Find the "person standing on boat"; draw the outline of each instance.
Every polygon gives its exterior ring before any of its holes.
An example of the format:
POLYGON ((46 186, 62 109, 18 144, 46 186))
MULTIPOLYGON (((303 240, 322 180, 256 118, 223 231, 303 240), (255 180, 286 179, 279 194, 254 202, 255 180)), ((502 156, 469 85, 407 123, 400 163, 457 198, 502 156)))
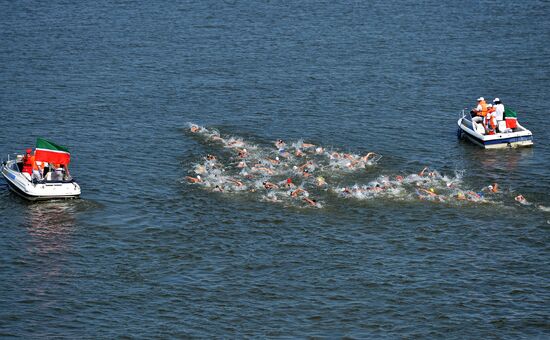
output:
POLYGON ((495 109, 495 114, 497 121, 498 122, 504 120, 504 113, 505 109, 504 106, 499 98, 498 97, 493 100, 493 106, 495 109))
POLYGON ((34 156, 31 155, 32 150, 27 148, 26 153, 23 159, 23 165, 22 172, 25 173, 25 172, 29 174, 30 175, 32 175, 33 172, 34 156))

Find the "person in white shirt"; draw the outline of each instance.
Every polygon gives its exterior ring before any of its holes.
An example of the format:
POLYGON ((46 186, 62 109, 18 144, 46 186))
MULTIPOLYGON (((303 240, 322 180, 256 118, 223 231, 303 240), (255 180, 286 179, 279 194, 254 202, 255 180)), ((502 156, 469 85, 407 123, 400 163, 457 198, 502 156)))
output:
POLYGON ((495 109, 495 113, 497 121, 497 124, 499 120, 500 121, 504 120, 504 110, 505 110, 504 106, 498 97, 493 100, 494 105, 493 106, 495 109))

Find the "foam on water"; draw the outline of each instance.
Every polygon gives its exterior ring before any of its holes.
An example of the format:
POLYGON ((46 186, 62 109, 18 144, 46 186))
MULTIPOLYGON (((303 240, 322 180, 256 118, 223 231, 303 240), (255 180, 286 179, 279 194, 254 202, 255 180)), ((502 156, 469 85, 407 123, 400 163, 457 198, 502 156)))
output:
MULTIPOLYGON (((246 193, 257 197, 259 201, 276 202, 299 207, 307 206, 320 208, 326 204, 317 200, 328 195, 342 199, 371 200, 381 199, 399 201, 421 201, 459 205, 471 203, 482 203, 501 204, 503 194, 489 186, 476 190, 463 185, 463 171, 455 171, 454 175, 443 174, 436 170, 426 167, 419 172, 406 175, 381 175, 366 183, 356 183, 349 186, 335 185, 337 177, 340 181, 353 173, 362 171, 376 165, 382 156, 373 152, 363 155, 341 152, 333 148, 329 150, 322 146, 306 143, 302 139, 289 143, 279 140, 272 146, 257 145, 237 136, 222 136, 219 131, 194 124, 189 123, 190 131, 205 141, 214 143, 222 148, 231 150, 230 155, 207 156, 200 162, 193 165, 193 171, 197 178, 187 177, 188 181, 205 189, 226 193, 246 193)), ((531 204, 526 201, 517 201, 523 205, 531 204)), ((538 209, 545 211, 546 207, 538 209)))

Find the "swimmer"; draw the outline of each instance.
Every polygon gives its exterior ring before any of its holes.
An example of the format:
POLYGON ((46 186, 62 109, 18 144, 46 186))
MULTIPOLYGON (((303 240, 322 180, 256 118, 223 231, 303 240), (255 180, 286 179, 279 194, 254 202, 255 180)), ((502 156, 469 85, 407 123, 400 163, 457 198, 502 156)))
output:
POLYGON ((205 174, 207 172, 205 166, 203 165, 197 165, 195 169, 195 173, 200 174, 205 174))
POLYGON ((269 182, 265 181, 261 184, 263 185, 265 189, 270 190, 275 189, 279 189, 279 185, 278 187, 276 184, 269 182))
POLYGON ((302 151, 299 149, 298 148, 295 152, 295 156, 298 157, 302 157, 304 155, 302 151))
POLYGON ((325 177, 319 176, 316 179, 316 185, 319 187, 323 186, 327 184, 324 178, 325 177))
POLYGON ((196 133, 200 131, 200 128, 198 126, 194 125, 192 125, 190 129, 190 130, 192 133, 196 133))
POLYGON ((310 148, 315 147, 315 145, 310 143, 302 143, 302 147, 305 148, 310 148))
POLYGON ((426 170, 428 170, 428 167, 424 167, 418 175, 421 177, 423 177, 425 173, 426 170))
POLYGON ((288 188, 294 188, 297 186, 292 182, 291 178, 287 178, 287 179, 284 184, 285 187, 288 188))
POLYGON ((355 160, 355 158, 350 154, 343 154, 343 158, 345 158, 349 160, 355 160))
POLYGON ((361 158, 362 161, 367 162, 368 162, 369 158, 377 156, 376 155, 376 153, 372 152, 368 152, 370 153, 366 153, 368 154, 362 157, 361 158))
POLYGON ((317 206, 317 201, 313 199, 307 198, 309 197, 304 197, 302 200, 306 202, 311 206, 317 206))
POLYGON ((282 139, 278 139, 275 143, 275 146, 279 149, 285 148, 286 144, 282 139))
POLYGON ((434 188, 431 188, 428 190, 421 188, 419 190, 427 194, 432 197, 437 196, 438 196, 435 192, 434 188))
POLYGON ((521 204, 526 205, 530 204, 525 198, 524 196, 520 194, 521 195, 516 196, 514 199, 521 204))
POLYGON ((386 188, 384 187, 383 187, 379 184, 377 184, 373 187, 366 188, 368 189, 366 190, 377 192, 383 191, 386 188))
POLYGON ((254 171, 265 172, 269 174, 273 174, 274 172, 274 171, 268 168, 264 167, 256 167, 256 165, 253 169, 254 171))
POLYGON ((351 169, 355 168, 355 166, 360 162, 356 160, 352 160, 352 161, 347 163, 346 166, 351 169))
POLYGON ((404 179, 403 176, 399 175, 398 174, 395 178, 396 181, 399 182, 403 182, 404 179))
POLYGON ((200 175, 196 175, 198 176, 195 178, 190 176, 186 176, 187 181, 191 183, 199 183, 203 182, 203 181, 200 175))
POLYGON ((341 192, 344 194, 350 194, 351 196, 352 192, 349 188, 345 187, 341 189, 341 192))
POLYGON ((247 165, 245 161, 241 161, 237 164, 237 168, 243 168, 247 167, 247 165))
POLYGON ((206 157, 207 160, 214 161, 218 159, 214 156, 214 155, 208 154, 206 157))
POLYGON ((235 184, 240 187, 245 185, 244 184, 244 183, 238 180, 234 179, 229 179, 227 180, 235 184))
POLYGON ((325 152, 323 151, 325 151, 323 147, 318 147, 315 149, 315 153, 317 154, 321 154, 325 152))
POLYGON ((498 191, 498 185, 497 183, 493 183, 493 184, 486 187, 482 189, 482 192, 486 192, 497 193, 498 191))
POLYGON ((275 159, 271 159, 269 158, 265 159, 268 160, 271 164, 276 165, 280 163, 280 161, 279 157, 275 157, 275 159))
POLYGON ((306 193, 307 195, 307 191, 301 188, 299 188, 291 192, 290 196, 293 197, 297 197, 302 193, 306 193))
POLYGON ((217 184, 213 190, 214 191, 220 192, 224 192, 224 189, 220 186, 218 185, 217 184))
POLYGON ((304 164, 298 167, 298 169, 300 169, 302 171, 306 170, 304 169, 306 168, 313 165, 313 162, 311 161, 309 161, 304 164))
POLYGON ((290 153, 286 151, 285 150, 284 148, 279 150, 279 154, 281 157, 288 158, 290 157, 290 153))
POLYGON ((243 150, 238 150, 238 157, 242 158, 246 158, 248 155, 248 153, 246 149, 241 149, 243 150))

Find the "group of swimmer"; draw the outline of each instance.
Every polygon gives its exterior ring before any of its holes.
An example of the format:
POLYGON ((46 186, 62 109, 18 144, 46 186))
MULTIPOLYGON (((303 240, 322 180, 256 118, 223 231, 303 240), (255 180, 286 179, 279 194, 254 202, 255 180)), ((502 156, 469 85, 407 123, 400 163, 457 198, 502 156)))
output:
POLYGON ((322 174, 326 172, 352 172, 374 165, 379 160, 381 156, 373 152, 362 155, 340 152, 302 141, 290 144, 280 139, 274 142, 273 147, 261 147, 234 137, 223 138, 217 131, 191 124, 189 129, 192 133, 200 135, 210 141, 221 144, 230 151, 230 161, 224 165, 215 155, 207 155, 201 163, 195 165, 194 172, 197 176, 187 176, 186 180, 191 183, 199 184, 214 191, 225 192, 259 192, 263 193, 262 199, 270 202, 289 201, 300 201, 309 206, 322 207, 322 203, 312 196, 312 187, 317 191, 328 189, 328 184, 322 174))
MULTIPOLYGON (((289 144, 281 139, 275 141, 272 147, 262 147, 235 137, 222 137, 218 131, 190 123, 190 132, 214 143, 222 145, 228 152, 228 157, 211 155, 205 156, 201 163, 194 164, 193 175, 186 176, 187 181, 213 191, 227 193, 237 193, 246 192, 260 194, 263 201, 293 204, 299 202, 306 206, 321 208, 325 204, 317 198, 324 192, 333 193, 336 197, 362 199, 385 198, 397 200, 417 200, 443 202, 465 202, 490 203, 500 192, 498 184, 493 183, 477 191, 461 188, 461 174, 451 177, 441 175, 438 171, 425 167, 417 173, 405 175, 381 176, 365 185, 341 186, 337 184, 343 175, 375 165, 382 156, 373 152, 360 155, 329 150, 321 146, 301 141, 289 144), (222 162, 220 158, 229 159, 222 162)), ((530 204, 521 194, 514 199, 521 204, 530 204)))

